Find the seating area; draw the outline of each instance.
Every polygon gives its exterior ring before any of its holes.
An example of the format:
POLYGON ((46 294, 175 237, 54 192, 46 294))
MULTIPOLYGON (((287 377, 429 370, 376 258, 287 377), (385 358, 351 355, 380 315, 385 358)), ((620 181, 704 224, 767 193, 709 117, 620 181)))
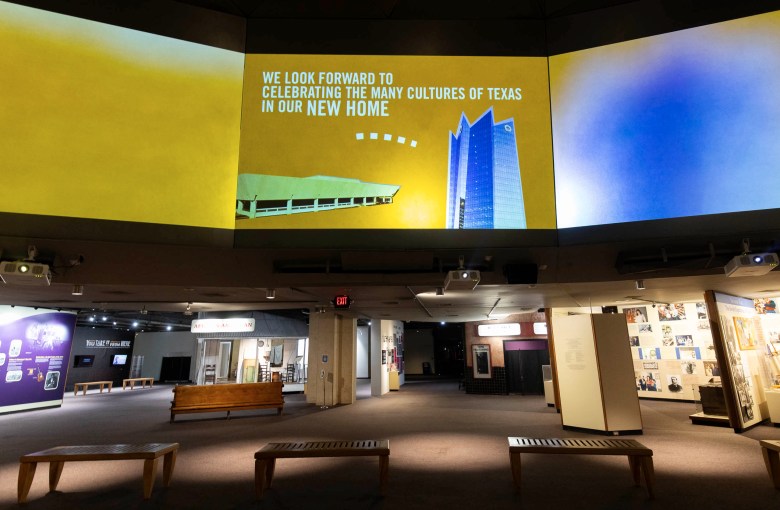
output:
POLYGON ((173 423, 176 415, 188 413, 226 412, 226 418, 230 417, 230 411, 276 408, 278 416, 282 414, 284 403, 281 382, 264 382, 260 383, 225 384, 215 385, 181 385, 173 387, 173 397, 170 408, 170 422, 173 423))
POLYGON ((82 391, 82 395, 86 395, 88 388, 92 386, 98 386, 101 394, 104 390, 102 389, 107 388, 107 393, 111 391, 113 385, 113 381, 104 380, 102 381, 98 381, 80 382, 74 383, 74 396, 77 395, 80 390, 82 391))
MULTIPOLYGON (((655 469, 654 500, 649 500, 641 470, 641 487, 633 487, 625 458, 615 455, 556 455, 522 452, 522 492, 514 491, 508 437, 561 438, 561 415, 547 407, 543 397, 513 395, 488 397, 463 394, 454 380, 409 382, 399 391, 372 399, 369 381, 358 381, 356 404, 322 409, 309 403, 305 394, 286 395, 283 416, 260 412, 225 419, 190 420, 180 427, 165 424, 173 386, 160 384, 140 392, 113 392, 89 399, 67 393, 63 407, 0 416, 0 428, 7 440, 0 453, 0 508, 17 508, 17 479, 21 456, 57 445, 181 443, 176 456, 175 481, 162 491, 163 470, 160 466, 149 502, 141 501, 139 462, 68 462, 55 492, 49 492, 45 474, 32 480, 27 502, 31 510, 135 508, 141 505, 164 510, 191 508, 318 508, 348 510, 371 508, 398 508, 420 510, 459 508, 582 510, 637 508, 681 510, 711 510, 715 508, 772 508, 780 494, 768 477, 759 440, 780 441, 780 429, 765 424, 739 434, 728 428, 691 425, 689 418, 690 408, 686 403, 642 400, 643 435, 608 439, 637 440, 651 451, 655 469), (271 486, 264 486, 262 503, 256 503, 255 453, 269 443, 314 442, 327 439, 348 441, 357 438, 387 439, 392 445, 392 466, 383 500, 377 489, 377 457, 292 458, 276 461, 271 486)), ((608 437, 570 430, 567 440, 604 440, 608 437)))
POLYGON ((257 499, 262 499, 266 488, 270 487, 274 476, 276 460, 282 458, 344 457, 375 456, 379 457, 379 495, 385 495, 386 491, 389 467, 389 440, 361 440, 359 441, 328 441, 269 443, 255 453, 255 489, 257 499))
POLYGON ((72 446, 60 446, 20 456, 20 462, 17 492, 18 503, 26 503, 36 470, 38 462, 49 462, 49 491, 54 493, 59 482, 65 462, 79 461, 144 460, 143 473, 143 489, 144 499, 150 499, 154 483, 159 457, 164 457, 164 465, 163 484, 166 488, 170 485, 176 458, 176 454, 179 447, 179 443, 148 443, 144 444, 123 444, 72 446))
POLYGON ((761 440, 760 443, 762 454, 770 479, 776 489, 780 490, 780 440, 761 440))
POLYGON ((140 383, 141 387, 144 388, 148 386, 149 388, 153 387, 154 381, 154 377, 137 377, 133 378, 129 378, 123 379, 122 387, 123 391, 128 385, 132 391, 137 383, 140 383))
POLYGON ((654 499, 654 484, 655 478, 652 457, 653 451, 635 440, 627 439, 549 438, 508 437, 511 469, 515 488, 519 493, 521 488, 521 454, 533 453, 542 454, 614 455, 627 456, 630 469, 636 486, 640 486, 640 472, 644 474, 647 489, 650 499, 654 499))

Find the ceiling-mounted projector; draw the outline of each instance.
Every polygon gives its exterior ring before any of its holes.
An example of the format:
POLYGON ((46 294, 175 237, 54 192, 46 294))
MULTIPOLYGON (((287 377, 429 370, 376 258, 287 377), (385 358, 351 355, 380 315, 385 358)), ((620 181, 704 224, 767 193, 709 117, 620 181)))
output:
POLYGON ((763 275, 773 270, 778 264, 778 255, 774 253, 755 253, 753 254, 747 254, 739 255, 733 258, 725 265, 724 269, 726 276, 730 277, 747 276, 758 276, 763 275))
POLYGON ((4 261, 0 263, 0 279, 6 284, 48 286, 51 282, 51 274, 49 266, 46 264, 23 261, 4 261))
POLYGON ((476 287, 480 280, 480 272, 476 270, 460 269, 448 272, 443 285, 444 290, 472 290, 476 287))

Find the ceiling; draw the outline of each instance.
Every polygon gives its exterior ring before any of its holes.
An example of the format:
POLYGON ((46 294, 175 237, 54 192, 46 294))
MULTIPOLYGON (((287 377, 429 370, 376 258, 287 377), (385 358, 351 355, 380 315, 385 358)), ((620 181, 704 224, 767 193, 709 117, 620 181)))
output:
MULTIPOLYGON (((727 277, 722 267, 731 255, 717 256, 703 252, 680 262, 672 250, 657 254, 657 262, 631 266, 631 273, 617 271, 620 247, 612 244, 525 250, 495 250, 485 256, 476 249, 462 252, 468 257, 465 266, 480 271, 481 280, 473 290, 444 289, 446 273, 463 261, 452 249, 435 252, 388 252, 399 262, 372 269, 367 265, 357 269, 307 266, 303 272, 279 272, 280 261, 303 256, 304 250, 242 250, 45 240, 39 240, 37 260, 50 264, 54 275, 51 285, 0 284, 0 303, 81 311, 80 325, 109 326, 139 330, 186 329, 198 312, 220 312, 264 310, 300 318, 319 311, 333 311, 333 298, 338 295, 350 295, 351 309, 339 312, 361 319, 390 319, 419 322, 467 322, 501 318, 511 314, 533 312, 546 307, 579 307, 700 301, 707 289, 745 297, 780 297, 780 270, 761 276, 727 277), (538 281, 508 284, 503 268, 520 255, 538 265, 538 281), (433 257, 440 267, 410 270, 406 264, 433 257), (63 264, 63 255, 79 249, 81 255, 63 264), (74 285, 83 285, 83 295, 73 295, 74 285), (273 289, 274 299, 266 298, 273 289), (638 279, 645 288, 638 289, 638 279)), ((338 250, 305 250, 314 260, 352 256, 338 250)), ((7 259, 13 249, 7 248, 2 258, 7 259)), ((364 251, 365 259, 372 259, 372 251, 364 251)), ((648 250, 643 258, 650 259, 648 250)))
MULTIPOLYGON (((747 297, 780 296, 780 270, 758 277, 726 277, 722 265, 743 251, 739 233, 720 243, 715 251, 712 243, 723 241, 702 237, 693 251, 684 245, 678 257, 667 255, 686 242, 655 239, 648 242, 587 244, 565 247, 483 249, 477 244, 426 250, 360 250, 318 249, 273 250, 170 246, 165 244, 111 243, 49 239, 0 237, 0 260, 30 259, 50 265, 54 276, 51 285, 0 284, 0 304, 80 311, 79 325, 112 326, 137 330, 187 330, 196 313, 265 310, 297 317, 332 309, 334 296, 348 294, 353 302, 347 313, 361 319, 391 319, 420 322, 460 322, 488 320, 547 307, 579 307, 702 300, 706 289, 747 297), (446 290, 437 295, 448 271, 461 266, 481 271, 481 282, 472 290, 446 290), (538 266, 538 277, 509 285, 503 268, 518 261, 538 266), (73 295, 74 284, 83 286, 83 295, 73 295), (267 299, 268 290, 274 289, 275 299, 267 299), (645 289, 638 289, 637 280, 643 280, 645 289), (35 255, 31 258, 29 247, 35 245, 35 255)), ((249 19, 332 19, 375 20, 450 19, 473 20, 512 19, 551 19, 641 1, 611 0, 384 0, 373 1, 357 0, 177 0, 181 3, 249 19)), ((755 244, 756 251, 777 251, 773 235, 755 244)), ((680 2, 694 9, 709 3, 688 0, 680 2)), ((747 233, 757 227, 745 226, 747 233)))
POLYGON ((179 2, 250 19, 254 18, 337 19, 544 19, 600 9, 621 4, 631 3, 636 0, 484 0, 480 1, 450 0, 311 0, 176 0, 179 2))

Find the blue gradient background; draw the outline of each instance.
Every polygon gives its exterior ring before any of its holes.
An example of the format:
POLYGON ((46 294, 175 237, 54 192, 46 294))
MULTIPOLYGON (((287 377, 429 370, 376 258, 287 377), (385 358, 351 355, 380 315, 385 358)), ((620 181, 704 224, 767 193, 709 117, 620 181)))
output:
POLYGON ((550 57, 550 73, 557 214, 557 226, 561 228, 775 208, 780 207, 780 11, 768 14, 550 57))

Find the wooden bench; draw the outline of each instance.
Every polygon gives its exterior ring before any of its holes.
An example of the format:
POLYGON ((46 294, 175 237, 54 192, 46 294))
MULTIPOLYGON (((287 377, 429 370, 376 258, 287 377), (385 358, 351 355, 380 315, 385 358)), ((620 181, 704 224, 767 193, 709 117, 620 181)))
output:
POLYGON ((123 390, 129 385, 132 391, 136 383, 141 383, 143 388, 145 388, 148 382, 149 388, 153 387, 154 377, 138 377, 136 378, 128 378, 124 379, 122 384, 123 390))
POLYGON ((89 386, 99 386, 101 394, 103 391, 104 387, 107 387, 109 393, 111 390, 113 385, 113 381, 91 381, 89 382, 79 382, 74 384, 74 396, 78 396, 78 392, 81 388, 83 391, 82 395, 86 395, 87 390, 89 386))
POLYGON ((770 478, 776 489, 780 489, 780 440, 761 440, 760 444, 762 451, 762 455, 770 478))
POLYGON ((650 499, 654 499, 654 471, 652 457, 653 451, 635 440, 625 439, 592 439, 586 438, 576 439, 508 437, 511 469, 515 488, 519 493, 521 485, 521 453, 562 454, 615 455, 624 455, 628 457, 629 465, 636 485, 640 486, 640 471, 643 472, 650 499))
POLYGON ((284 400, 282 392, 283 382, 265 382, 263 383, 251 383, 179 386, 173 388, 174 397, 170 410, 170 422, 173 422, 176 414, 226 411, 228 419, 232 410, 243 410, 277 408, 277 414, 281 415, 284 404, 284 400))
POLYGON ((56 490, 65 462, 72 461, 94 461, 139 459, 144 460, 143 475, 143 481, 144 499, 150 499, 156 473, 159 456, 164 456, 163 483, 165 487, 169 487, 174 467, 177 451, 179 447, 179 443, 149 443, 147 444, 126 444, 71 446, 61 446, 25 455, 20 458, 20 467, 18 481, 18 503, 25 503, 31 486, 38 462, 50 462, 49 477, 49 491, 56 490))
POLYGON ((276 459, 283 458, 343 457, 362 456, 379 456, 380 495, 385 496, 389 467, 389 440, 357 440, 353 441, 290 442, 284 443, 269 443, 255 453, 255 489, 257 499, 261 499, 266 488, 270 487, 274 473, 276 459))

